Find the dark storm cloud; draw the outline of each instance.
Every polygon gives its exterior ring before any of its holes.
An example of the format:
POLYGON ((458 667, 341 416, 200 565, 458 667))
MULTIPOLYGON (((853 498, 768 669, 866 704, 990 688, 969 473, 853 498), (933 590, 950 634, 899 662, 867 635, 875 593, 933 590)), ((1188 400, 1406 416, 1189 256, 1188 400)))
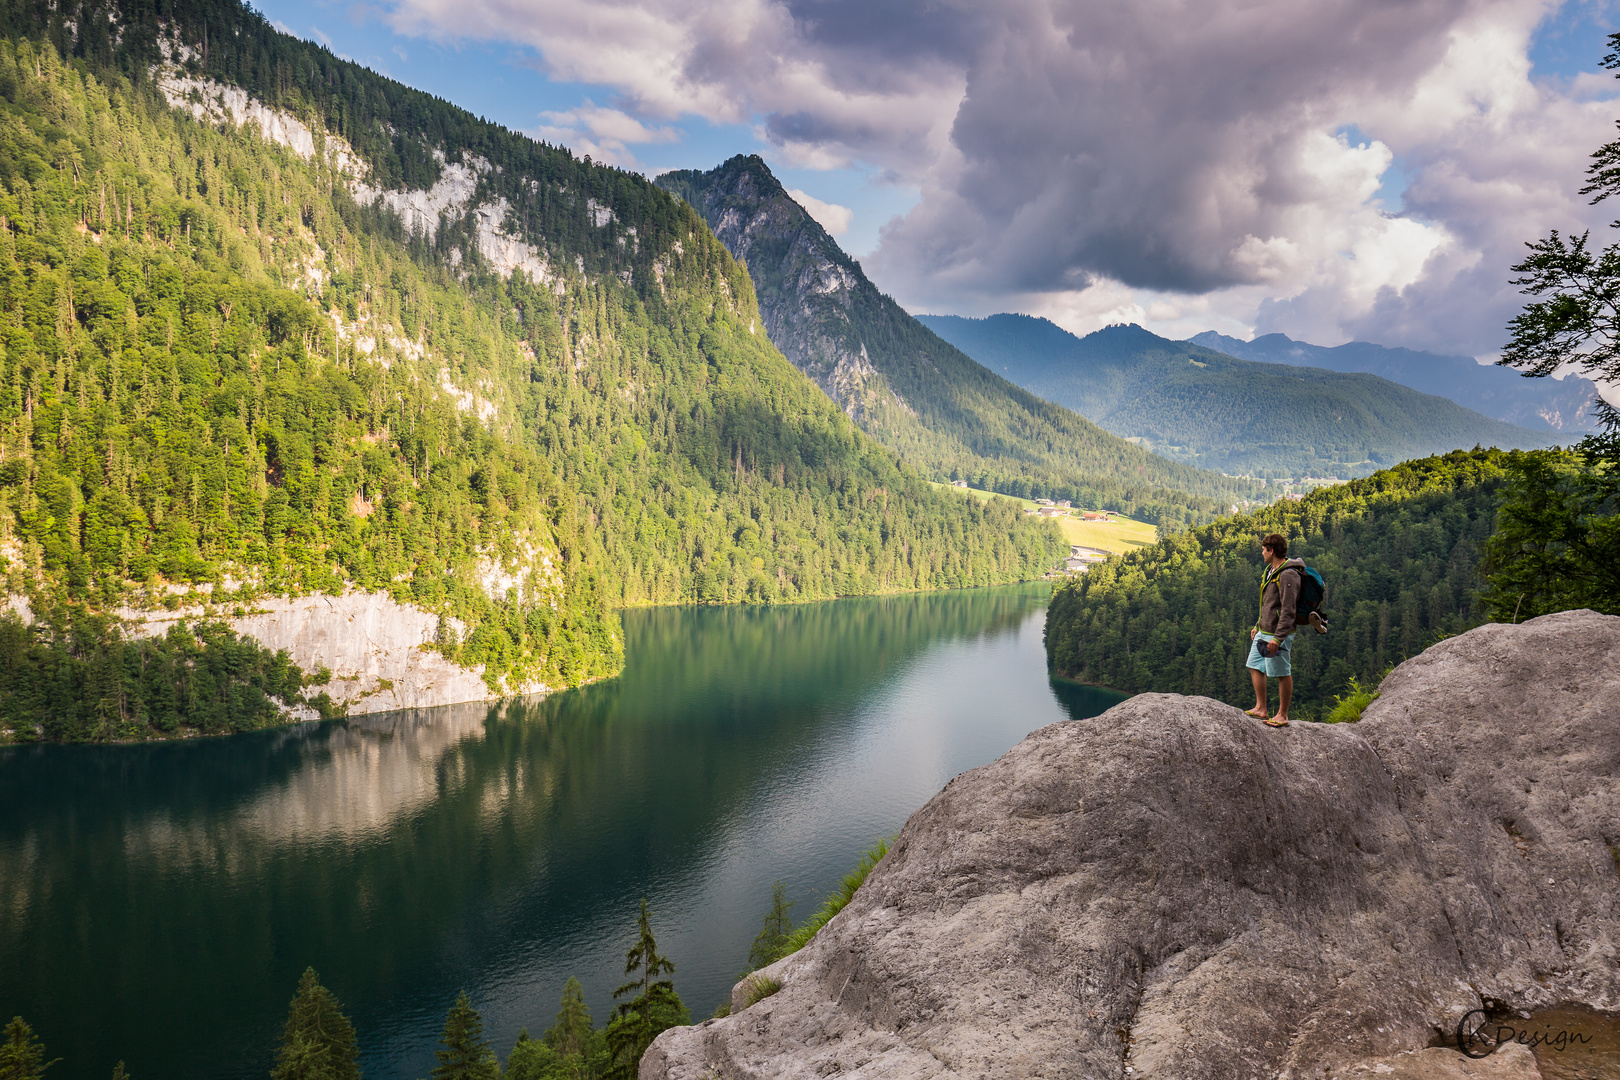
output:
POLYGON ((888 225, 868 270, 911 306, 968 309, 1067 307, 1072 323, 1112 311, 1205 295, 1231 319, 1330 338, 1379 321, 1417 335, 1426 309, 1446 319, 1426 332, 1453 337, 1503 311, 1502 271, 1523 239, 1597 219, 1572 194, 1586 153, 1607 135, 1608 106, 1530 82, 1525 52, 1532 28, 1558 5, 1555 0, 1017 0, 999 3, 833 0, 395 0, 391 17, 401 29, 516 39, 533 45, 554 78, 613 86, 626 112, 663 123, 685 114, 756 124, 781 164, 829 168, 858 164, 922 193, 913 211, 888 225), (1393 154, 1414 178, 1406 210, 1390 216, 1373 199, 1393 154))
POLYGON ((979 44, 999 19, 995 4, 876 3, 871 0, 790 0, 785 5, 807 42, 838 57, 840 68, 858 65, 874 73, 940 60, 963 68, 971 63, 979 44))
POLYGON ((1431 0, 1425 3, 1354 3, 1034 4, 1017 7, 977 53, 950 135, 960 162, 938 177, 922 208, 890 233, 885 258, 903 261, 907 247, 927 245, 930 264, 957 266, 1023 292, 1072 287, 1078 275, 1099 274, 1142 288, 1195 292, 1263 280, 1277 268, 1240 252, 1247 239, 1284 236, 1287 212, 1316 203, 1325 195, 1321 178, 1309 172, 1301 138, 1351 118, 1345 104, 1390 86, 1408 84, 1441 59, 1446 29, 1468 12, 1472 0, 1431 0))

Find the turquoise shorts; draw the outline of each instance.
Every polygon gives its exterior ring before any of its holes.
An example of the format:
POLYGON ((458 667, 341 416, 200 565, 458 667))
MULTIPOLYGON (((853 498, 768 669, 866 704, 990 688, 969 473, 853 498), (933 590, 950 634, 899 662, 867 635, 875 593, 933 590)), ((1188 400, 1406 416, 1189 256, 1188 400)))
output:
POLYGON ((1274 678, 1291 676, 1291 658, 1292 634, 1283 637, 1280 642, 1280 651, 1275 655, 1266 655, 1261 652, 1262 644, 1275 639, 1270 635, 1263 632, 1256 634, 1252 642, 1246 666, 1251 669, 1262 671, 1266 676, 1274 678))

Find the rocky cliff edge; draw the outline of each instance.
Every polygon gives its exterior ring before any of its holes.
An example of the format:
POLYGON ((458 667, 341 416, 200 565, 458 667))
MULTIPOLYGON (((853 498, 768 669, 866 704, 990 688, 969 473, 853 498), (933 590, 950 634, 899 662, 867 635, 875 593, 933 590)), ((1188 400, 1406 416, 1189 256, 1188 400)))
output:
POLYGON ((733 1016, 664 1032, 641 1061, 641 1080, 760 1077, 973 1077, 1120 1078, 1541 1077, 1531 1052, 1511 1045, 1478 1062, 1450 1047, 1459 1021, 1479 1007, 1526 1012, 1566 1003, 1620 1012, 1620 618, 1581 611, 1546 616, 1517 626, 1489 625, 1440 643, 1393 671, 1359 724, 1270 728, 1210 699, 1143 694, 1093 719, 1054 724, 1033 733, 998 761, 957 777, 914 816, 853 900, 805 949, 772 967, 783 989, 733 1016))

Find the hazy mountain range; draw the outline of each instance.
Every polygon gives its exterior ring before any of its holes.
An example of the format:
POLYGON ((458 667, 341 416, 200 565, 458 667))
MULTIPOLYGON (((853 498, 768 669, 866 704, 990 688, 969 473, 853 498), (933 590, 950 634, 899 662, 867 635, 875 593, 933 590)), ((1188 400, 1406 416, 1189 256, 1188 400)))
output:
POLYGON ((1135 325, 1111 327, 1080 338, 1046 320, 1023 315, 1003 314, 977 320, 953 316, 920 316, 940 336, 1032 392, 1072 408, 1117 434, 1179 460, 1232 474, 1353 478, 1400 460, 1478 445, 1524 448, 1544 446, 1557 436, 1512 425, 1374 375, 1244 360, 1196 344, 1165 339, 1135 325))
POLYGON ((1246 360, 1307 366, 1341 372, 1374 374, 1425 393, 1443 396, 1479 413, 1532 429, 1548 429, 1563 433, 1583 433, 1596 427, 1592 408, 1597 388, 1589 380, 1576 376, 1561 379, 1528 378, 1509 368, 1480 364, 1467 356, 1449 356, 1357 341, 1332 348, 1293 340, 1281 334, 1265 335, 1246 342, 1210 330, 1189 338, 1190 342, 1246 360))

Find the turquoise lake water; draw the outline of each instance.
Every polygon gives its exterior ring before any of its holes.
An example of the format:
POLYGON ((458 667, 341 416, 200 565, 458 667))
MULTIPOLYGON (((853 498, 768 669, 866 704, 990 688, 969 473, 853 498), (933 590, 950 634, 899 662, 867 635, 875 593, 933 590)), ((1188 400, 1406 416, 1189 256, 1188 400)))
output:
POLYGON ((133 1079, 264 1077, 299 972, 312 963, 357 1024, 367 1080, 427 1077, 446 1008, 467 988, 502 1059, 523 1026, 536 1036, 552 1022, 566 977, 578 976, 599 1026, 609 1015, 641 896, 648 897, 661 950, 676 963, 675 985, 698 1020, 726 998, 780 877, 804 918, 875 838, 892 834, 952 776, 993 760, 1038 726, 1103 711, 1122 696, 1048 679, 1041 640, 1048 587, 1036 585, 765 608, 671 608, 625 612, 627 669, 617 680, 541 699, 439 708, 214 739, 132 746, 0 747, 0 1020, 23 1014, 57 1058, 52 1080, 105 1079, 123 1058, 133 1079))

